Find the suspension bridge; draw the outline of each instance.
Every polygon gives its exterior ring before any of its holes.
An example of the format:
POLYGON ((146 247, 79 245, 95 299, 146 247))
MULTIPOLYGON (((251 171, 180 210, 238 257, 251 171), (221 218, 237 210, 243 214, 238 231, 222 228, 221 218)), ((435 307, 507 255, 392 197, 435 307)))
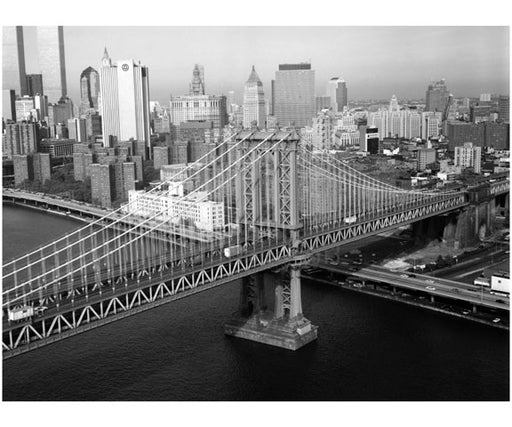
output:
MULTIPOLYGON (((2 313, 3 317, 3 357, 8 358, 154 307, 236 280, 241 279, 240 311, 225 326, 226 334, 292 349, 298 348, 317 338, 317 328, 303 315, 301 305, 300 270, 316 253, 417 221, 463 208, 469 202, 464 191, 420 190, 404 190, 364 174, 331 153, 314 151, 294 132, 241 131, 230 136, 200 159, 148 191, 139 193, 121 208, 76 230, 3 265, 2 313)), ((509 191, 508 178, 497 183, 493 195, 509 191)))

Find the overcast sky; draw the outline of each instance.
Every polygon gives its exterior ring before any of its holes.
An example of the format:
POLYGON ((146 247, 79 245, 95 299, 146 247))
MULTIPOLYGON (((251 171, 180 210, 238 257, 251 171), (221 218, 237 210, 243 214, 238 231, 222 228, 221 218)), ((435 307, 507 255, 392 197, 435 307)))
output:
MULTIPOLYGON (((272 27, 81 27, 64 26, 68 93, 76 104, 79 100, 79 76, 82 70, 89 66, 99 69, 105 45, 113 60, 133 58, 149 66, 151 99, 167 103, 170 96, 187 94, 194 63, 204 64, 206 89, 207 94, 224 94, 233 89, 241 103, 243 87, 253 64, 264 85, 266 97, 270 95, 270 82, 280 63, 311 62, 316 74, 316 95, 324 95, 327 80, 338 75, 347 81, 349 99, 390 98, 393 93, 399 98, 424 98, 427 84, 433 79, 446 78, 449 90, 456 96, 477 96, 481 93, 509 93, 509 32, 508 27, 272 27)), ((39 73, 34 27, 25 27, 27 73, 39 73)))

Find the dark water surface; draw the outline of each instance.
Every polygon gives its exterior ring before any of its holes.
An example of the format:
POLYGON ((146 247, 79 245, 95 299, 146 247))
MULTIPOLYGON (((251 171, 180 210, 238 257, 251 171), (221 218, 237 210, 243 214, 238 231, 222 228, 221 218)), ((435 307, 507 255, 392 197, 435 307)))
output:
MULTIPOLYGON (((237 283, 230 284, 174 302, 5 361, 3 365, 3 400, 481 400, 509 400, 509 333, 505 331, 409 306, 305 280, 303 287, 303 313, 320 327, 318 341, 294 352, 223 336, 223 324, 237 308, 239 297, 237 283)), ((3 258, 8 259, 80 225, 75 221, 30 210, 3 206, 3 258)))

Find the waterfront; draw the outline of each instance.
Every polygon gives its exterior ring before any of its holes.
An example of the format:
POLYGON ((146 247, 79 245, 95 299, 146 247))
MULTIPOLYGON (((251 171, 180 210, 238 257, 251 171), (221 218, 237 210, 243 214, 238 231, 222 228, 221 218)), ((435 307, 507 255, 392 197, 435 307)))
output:
MULTIPOLYGON (((296 352, 292 352, 237 339, 226 338, 223 334, 223 324, 237 308, 239 297, 237 284, 230 284, 183 299, 5 361, 3 375, 3 400, 509 400, 509 343, 508 332, 394 302, 355 293, 305 280, 303 287, 304 314, 320 327, 318 341, 296 352)), ((78 221, 17 207, 3 206, 3 258, 8 259, 80 225, 78 221)))

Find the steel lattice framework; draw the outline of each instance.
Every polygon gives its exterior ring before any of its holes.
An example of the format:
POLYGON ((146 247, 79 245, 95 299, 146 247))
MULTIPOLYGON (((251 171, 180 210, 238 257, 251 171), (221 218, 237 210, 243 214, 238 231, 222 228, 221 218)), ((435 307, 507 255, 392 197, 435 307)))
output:
MULTIPOLYGON (((228 282, 289 264, 292 283, 282 285, 282 309, 294 315, 300 314, 300 268, 312 254, 432 216, 459 209, 468 204, 466 193, 459 191, 414 191, 397 188, 357 170, 349 163, 327 152, 316 152, 303 143, 295 132, 260 132, 246 131, 233 134, 194 164, 181 171, 172 179, 147 192, 152 197, 151 203, 141 204, 129 203, 120 209, 46 245, 3 265, 3 355, 9 357, 154 307, 228 282), (186 207, 205 200, 221 204, 223 215, 222 227, 205 230, 186 217, 183 209, 172 211, 166 203, 170 200, 186 207), (19 306, 48 309, 21 321, 7 321, 7 312, 19 306), (183 196, 176 196, 173 191, 178 182, 189 190, 183 196)), ((490 194, 500 194, 509 190, 508 178, 491 186, 490 194)), ((248 283, 246 291, 248 298, 257 298, 257 291, 248 283)))

